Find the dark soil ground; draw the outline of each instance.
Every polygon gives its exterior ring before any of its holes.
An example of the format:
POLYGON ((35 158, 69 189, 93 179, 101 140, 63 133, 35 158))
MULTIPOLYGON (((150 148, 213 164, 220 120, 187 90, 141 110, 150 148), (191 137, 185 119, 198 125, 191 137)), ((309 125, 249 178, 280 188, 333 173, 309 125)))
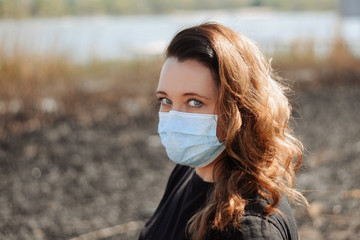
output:
MULTIPOLYGON (((48 113, 25 109, 11 112, 0 112, 0 239, 71 239, 87 233, 113 227, 104 231, 78 239, 88 239, 136 239, 143 224, 155 209, 162 195, 169 174, 174 165, 167 158, 156 134, 157 124, 157 115, 151 102, 140 103, 135 100, 119 103, 98 102, 89 106, 89 102, 97 102, 96 96, 85 95, 77 97, 80 101, 74 102, 73 111, 77 114, 70 114, 62 112, 48 113)), ((293 125, 296 133, 302 140, 306 148, 304 164, 297 179, 297 187, 306 191, 306 196, 312 206, 308 209, 301 207, 294 208, 301 239, 347 239, 351 240, 360 239, 360 84, 343 84, 339 83, 314 85, 304 88, 299 88, 292 97, 295 121, 293 125)))

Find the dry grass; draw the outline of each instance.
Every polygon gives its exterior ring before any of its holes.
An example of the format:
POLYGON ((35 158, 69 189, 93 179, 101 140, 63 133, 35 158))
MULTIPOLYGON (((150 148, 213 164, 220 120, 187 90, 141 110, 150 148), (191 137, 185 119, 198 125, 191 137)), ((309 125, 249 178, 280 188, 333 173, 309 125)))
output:
MULTIPOLYGON (((48 122, 52 122, 60 116, 73 118, 83 124, 90 124, 105 119, 110 111, 115 111, 126 116, 136 115, 140 111, 152 111, 151 104, 162 61, 161 59, 122 61, 102 61, 94 59, 86 64, 76 64, 65 55, 39 54, 30 53, 19 48, 15 48, 9 55, 4 48, 0 46, 0 109, 2 133, 6 132, 13 133, 41 127, 48 122), (18 116, 14 121, 14 115, 18 116)), ((293 82, 295 87, 304 88, 315 85, 359 83, 360 69, 360 61, 353 56, 340 38, 335 44, 328 55, 320 57, 316 56, 313 42, 294 43, 293 47, 287 52, 277 52, 274 57, 274 65, 280 75, 293 82)))
POLYGON ((1 99, 21 98, 26 99, 45 94, 44 92, 41 93, 37 86, 50 86, 55 84, 57 87, 65 84, 63 82, 73 75, 74 66, 66 56, 52 55, 50 54, 44 55, 29 53, 16 48, 9 55, 3 47, 0 47, 0 73, 1 77, 0 82, 1 99))
POLYGON ((111 84, 115 85, 116 89, 120 88, 120 94, 132 95, 138 93, 144 93, 149 87, 149 83, 158 72, 160 65, 160 60, 155 60, 151 62, 145 60, 135 61, 117 61, 113 62, 109 61, 92 60, 86 64, 77 64, 70 60, 66 55, 38 54, 31 53, 17 48, 8 54, 4 47, 0 47, 0 100, 20 99, 26 102, 34 102, 37 98, 52 97, 65 94, 74 89, 95 92, 100 92, 108 89, 106 87, 111 84), (84 87, 83 82, 92 82, 84 87), (143 87, 137 89, 139 85, 143 87))
POLYGON ((136 111, 145 110, 151 101, 162 61, 160 59, 132 61, 100 61, 95 59, 86 64, 76 64, 66 56, 46 54, 34 54, 18 49, 13 50, 12 54, 7 54, 4 48, 0 48, 0 99, 1 133, 8 132, 8 134, 21 132, 42 127, 60 117, 69 117, 81 122, 81 124, 91 124, 105 118, 109 110, 130 115, 136 114, 136 111), (101 113, 94 109, 103 109, 101 113))
POLYGON ((315 68, 329 67, 337 69, 360 69, 360 59, 356 58, 347 46, 346 42, 342 37, 338 37, 330 46, 328 51, 323 50, 324 52, 320 49, 316 50, 317 46, 316 46, 314 41, 310 40, 295 41, 291 45, 290 49, 282 50, 278 48, 275 52, 274 63, 283 69, 315 68))
POLYGON ((343 39, 340 37, 335 40, 327 53, 317 54, 315 49, 315 45, 313 41, 304 41, 294 42, 291 48, 287 51, 276 51, 273 63, 273 65, 282 76, 292 82, 294 86, 302 89, 314 86, 320 86, 332 84, 359 84, 360 68, 360 61, 359 57, 354 56, 343 39))

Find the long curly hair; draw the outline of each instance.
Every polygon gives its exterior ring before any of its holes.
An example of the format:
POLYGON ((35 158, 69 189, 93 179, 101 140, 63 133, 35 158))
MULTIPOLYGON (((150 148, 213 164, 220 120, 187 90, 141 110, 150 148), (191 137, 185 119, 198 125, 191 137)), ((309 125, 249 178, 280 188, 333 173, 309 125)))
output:
POLYGON ((198 61, 210 69, 219 89, 218 103, 220 127, 225 131, 226 155, 214 168, 214 176, 216 180, 213 188, 204 207, 193 216, 188 223, 188 231, 194 240, 200 240, 204 238, 209 228, 226 231, 229 226, 241 229, 240 223, 250 196, 257 194, 263 198, 269 200, 265 210, 268 215, 278 212, 277 207, 282 195, 286 195, 289 199, 307 203, 305 199, 300 192, 294 189, 294 177, 301 164, 303 151, 302 144, 292 134, 288 124, 291 112, 291 107, 284 93, 285 88, 280 82, 278 77, 274 74, 269 62, 264 56, 255 43, 245 36, 217 23, 205 23, 180 31, 171 41, 166 51, 165 58, 174 57, 179 61, 194 60, 198 61))

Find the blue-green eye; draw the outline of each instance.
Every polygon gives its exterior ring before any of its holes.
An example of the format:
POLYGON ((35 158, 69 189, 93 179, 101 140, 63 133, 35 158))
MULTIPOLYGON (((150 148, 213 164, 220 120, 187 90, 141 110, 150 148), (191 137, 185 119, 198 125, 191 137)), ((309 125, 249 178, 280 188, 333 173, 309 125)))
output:
POLYGON ((201 107, 203 104, 202 102, 196 99, 189 99, 188 102, 188 104, 190 107, 197 108, 201 107))
POLYGON ((160 97, 162 98, 158 98, 158 100, 161 104, 162 105, 171 105, 172 104, 171 100, 167 99, 168 98, 160 97))

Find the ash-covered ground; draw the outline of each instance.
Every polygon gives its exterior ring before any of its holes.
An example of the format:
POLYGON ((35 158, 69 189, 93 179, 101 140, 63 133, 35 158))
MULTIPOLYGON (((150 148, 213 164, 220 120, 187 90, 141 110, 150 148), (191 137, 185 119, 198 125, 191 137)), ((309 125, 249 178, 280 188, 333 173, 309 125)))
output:
MULTIPOLYGON (((86 237, 81 239, 100 239, 100 233, 106 239, 136 239, 143 224, 155 209, 162 195, 167 179, 174 164, 168 160, 157 135, 157 113, 151 102, 128 99, 126 103, 98 101, 97 97, 84 94, 80 102, 74 102, 73 115, 62 112, 42 112, 21 110, 10 112, 3 112, 0 117, 0 239, 71 239, 86 233, 108 228, 106 236, 105 231, 97 232, 97 238, 86 237)), ((294 105, 294 117, 293 128, 303 142, 306 149, 303 167, 297 178, 297 187, 306 191, 306 196, 312 206, 308 209, 301 207, 294 208, 301 238, 319 240, 360 239, 360 84, 340 84, 322 84, 297 90, 291 98, 294 105)))

